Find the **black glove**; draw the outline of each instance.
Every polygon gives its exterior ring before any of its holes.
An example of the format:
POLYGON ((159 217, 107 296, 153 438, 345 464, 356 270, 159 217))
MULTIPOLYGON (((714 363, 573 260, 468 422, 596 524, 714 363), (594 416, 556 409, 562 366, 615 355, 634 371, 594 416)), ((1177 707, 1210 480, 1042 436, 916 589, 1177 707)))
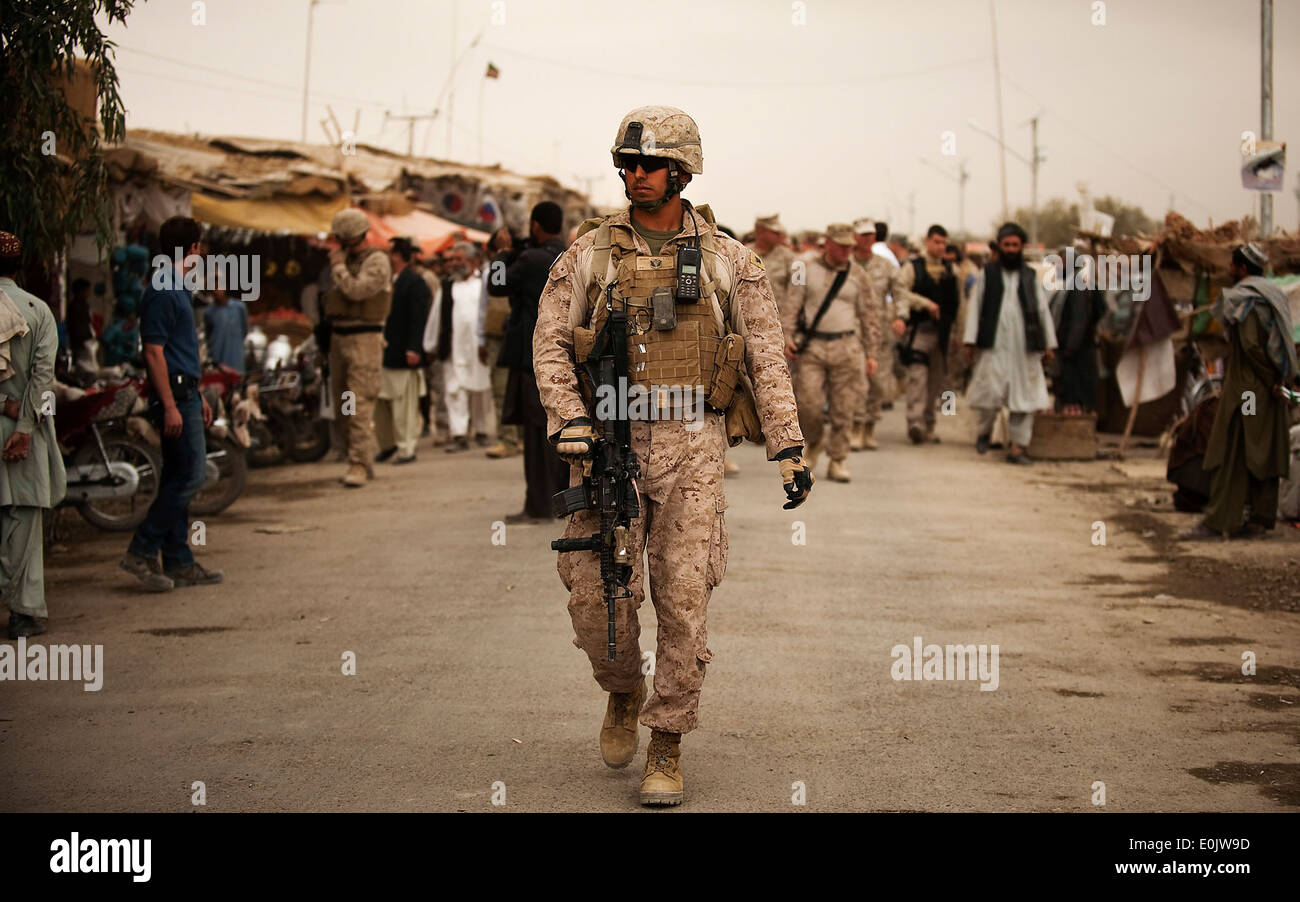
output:
POLYGON ((779 463, 783 486, 789 499, 782 507, 787 510, 796 508, 806 500, 815 481, 811 469, 801 457, 802 445, 782 450, 774 459, 779 463))

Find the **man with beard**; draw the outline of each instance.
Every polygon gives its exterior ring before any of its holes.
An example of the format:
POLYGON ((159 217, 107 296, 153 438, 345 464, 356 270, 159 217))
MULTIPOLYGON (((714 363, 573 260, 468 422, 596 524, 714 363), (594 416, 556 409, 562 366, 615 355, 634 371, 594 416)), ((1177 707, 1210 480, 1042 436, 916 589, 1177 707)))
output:
POLYGON ((479 248, 467 243, 456 243, 447 253, 446 273, 439 286, 426 327, 423 345, 426 352, 435 354, 442 368, 451 442, 443 451, 455 453, 469 450, 470 428, 480 445, 486 445, 495 427, 494 403, 485 345, 480 345, 478 326, 482 292, 482 284, 478 277, 479 248))
POLYGON ((418 251, 412 238, 391 238, 391 264, 395 273, 391 309, 385 325, 381 385, 374 416, 377 441, 381 449, 375 460, 382 462, 395 457, 394 465, 414 462, 420 429, 419 398, 426 393, 422 370, 423 356, 422 341, 432 299, 428 285, 411 264, 418 251))
POLYGON ((945 385, 947 352, 959 305, 959 294, 956 275, 944 257, 947 246, 948 234, 943 226, 935 224, 928 228, 922 257, 902 262, 891 287, 895 304, 895 334, 900 331, 897 323, 905 319, 907 328, 901 341, 903 361, 907 368, 907 411, 908 435, 913 444, 937 443, 935 405, 945 385))
POLYGON ((1298 365, 1288 299, 1278 286, 1262 276, 1269 258, 1257 244, 1249 243, 1234 249, 1229 270, 1235 284, 1223 291, 1211 312, 1226 328, 1230 344, 1222 393, 1204 456, 1203 468, 1211 474, 1210 497, 1203 522, 1181 536, 1190 540, 1217 537, 1263 537, 1276 524, 1280 480, 1288 476, 1290 463, 1287 402, 1282 399, 1283 389, 1291 388, 1298 378, 1298 365))
MULTIPOLYGON (((575 464, 590 464, 598 429, 576 372, 616 313, 627 317, 627 380, 653 400, 654 415, 634 415, 629 402, 630 445, 639 463, 639 515, 632 519, 625 538, 630 562, 629 597, 615 605, 615 660, 607 656, 607 612, 598 551, 562 552, 557 569, 570 597, 568 606, 578 645, 589 657, 597 683, 610 694, 598 744, 605 764, 616 769, 629 765, 638 745, 637 718, 652 730, 639 796, 644 805, 679 805, 684 797, 679 740, 698 725, 700 695, 707 666, 714 656, 708 645, 706 614, 711 594, 725 574, 728 551, 722 459, 729 440, 763 440, 769 460, 776 462, 789 509, 805 501, 814 481, 801 457, 802 445, 775 300, 759 257, 717 230, 710 209, 689 204, 680 193, 704 165, 698 127, 687 113, 669 106, 648 106, 631 111, 620 124, 610 151, 631 206, 601 220, 587 220, 575 241, 550 269, 533 341, 536 378, 556 450, 575 464), (645 596, 644 569, 658 622, 652 696, 646 701, 637 610, 645 596), (697 405, 671 404, 659 390, 673 385, 709 399, 696 419, 697 405), (752 381, 752 398, 740 377, 752 381)), ((601 527, 600 511, 586 506, 572 514, 564 538, 589 537, 601 527)))
POLYGON ((1031 462, 1025 451, 1031 440, 1034 414, 1048 407, 1049 401, 1042 362, 1052 360, 1057 341, 1045 293, 1032 268, 1024 263, 1022 249, 1027 235, 1017 223, 1007 222, 997 232, 998 260, 987 265, 978 277, 972 291, 963 340, 967 357, 974 365, 967 401, 978 411, 978 436, 975 449, 981 454, 987 452, 996 415, 1004 405, 1010 410, 1009 425, 1010 447, 1006 458, 1009 463, 1027 465, 1031 462))

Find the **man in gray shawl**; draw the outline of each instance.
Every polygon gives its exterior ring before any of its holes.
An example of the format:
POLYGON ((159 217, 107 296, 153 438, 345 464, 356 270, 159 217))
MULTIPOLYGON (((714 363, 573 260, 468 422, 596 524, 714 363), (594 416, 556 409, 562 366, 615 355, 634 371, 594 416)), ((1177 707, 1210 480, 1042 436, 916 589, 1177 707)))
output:
POLYGON ((1202 467, 1211 474, 1210 498, 1202 524, 1182 534, 1184 539, 1263 536, 1274 527, 1277 518, 1279 481, 1289 474, 1289 416, 1283 390, 1293 386, 1299 373, 1289 303, 1281 289, 1262 275, 1269 260, 1263 250, 1252 242, 1233 250, 1230 273, 1236 284, 1223 290, 1211 313, 1225 326, 1230 345, 1220 403, 1209 437, 1202 467))
POLYGON ((0 337, 0 358, 8 363, 0 375, 0 503, 0 597, 9 609, 8 638, 16 639, 46 632, 43 619, 47 617, 43 576, 43 510, 59 504, 66 490, 66 474, 54 432, 53 409, 54 367, 58 344, 57 328, 53 313, 44 301, 18 287, 13 279, 21 265, 21 242, 14 236, 0 231, 0 337))

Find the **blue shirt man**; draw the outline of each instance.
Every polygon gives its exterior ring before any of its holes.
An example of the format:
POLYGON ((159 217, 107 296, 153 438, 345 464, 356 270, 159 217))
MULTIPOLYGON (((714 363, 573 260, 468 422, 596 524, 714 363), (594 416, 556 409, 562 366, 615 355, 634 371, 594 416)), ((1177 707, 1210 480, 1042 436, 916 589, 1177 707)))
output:
POLYGON ((248 313, 243 301, 220 298, 205 310, 204 317, 209 356, 212 362, 224 364, 243 374, 245 370, 244 359, 244 340, 248 331, 248 313))
POLYGON ((158 262, 164 269, 154 274, 163 287, 156 287, 152 277, 142 299, 140 331, 153 397, 160 411, 162 465, 157 494, 145 518, 136 531, 120 566, 152 591, 168 591, 174 588, 220 582, 223 574, 205 569, 195 561, 190 545, 188 505, 204 484, 206 464, 205 425, 211 421, 211 411, 197 389, 200 374, 199 347, 190 292, 183 287, 183 273, 189 267, 201 264, 201 229, 193 219, 175 216, 162 224, 159 235, 164 257, 158 262), (178 267, 169 258, 183 255, 185 263, 178 267))

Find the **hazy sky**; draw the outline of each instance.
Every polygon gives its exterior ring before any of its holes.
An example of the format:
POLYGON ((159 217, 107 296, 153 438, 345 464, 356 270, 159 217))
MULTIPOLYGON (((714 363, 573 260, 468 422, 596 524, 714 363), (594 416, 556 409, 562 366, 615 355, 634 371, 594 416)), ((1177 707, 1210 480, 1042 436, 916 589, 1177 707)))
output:
MULTIPOLYGON (((481 109, 483 160, 526 173, 548 173, 610 205, 623 199, 608 151, 623 113, 649 102, 679 106, 694 116, 702 132, 706 170, 686 191, 687 198, 712 205, 721 222, 743 231, 756 215, 779 210, 787 227, 800 230, 869 214, 917 232, 933 221, 958 226, 958 184, 920 160, 955 173, 958 159, 967 160, 966 226, 985 231, 1001 210, 997 144, 968 126, 968 119, 996 133, 990 14, 987 0, 720 0, 612 2, 587 0, 335 0, 315 6, 307 140, 320 142, 327 102, 347 129, 360 109, 359 140, 404 152, 407 128, 383 114, 445 112, 415 126, 415 153, 448 155, 446 102, 440 100, 457 54, 450 156, 478 163, 481 109), (954 133, 956 157, 943 156, 943 132, 954 133), (499 81, 482 77, 489 60, 500 69, 499 81)), ((1258 0, 1105 0, 1105 25, 1093 25, 1094 0, 996 0, 1006 143, 1030 157, 1029 117, 1040 114, 1040 201, 1059 195, 1075 201, 1075 182, 1087 181, 1094 195, 1116 194, 1159 218, 1170 204, 1202 226, 1251 213, 1255 195, 1240 188, 1240 133, 1260 129, 1258 0)), ((189 0, 150 0, 112 31, 129 127, 298 139, 309 0, 207 0, 201 26, 189 0)), ((1300 2, 1277 0, 1274 29, 1274 137, 1292 142, 1285 192, 1274 196, 1274 223, 1294 231, 1300 218, 1295 192, 1300 150, 1300 2)), ((1012 208, 1030 203, 1030 168, 1007 156, 1008 202, 1012 208)))

